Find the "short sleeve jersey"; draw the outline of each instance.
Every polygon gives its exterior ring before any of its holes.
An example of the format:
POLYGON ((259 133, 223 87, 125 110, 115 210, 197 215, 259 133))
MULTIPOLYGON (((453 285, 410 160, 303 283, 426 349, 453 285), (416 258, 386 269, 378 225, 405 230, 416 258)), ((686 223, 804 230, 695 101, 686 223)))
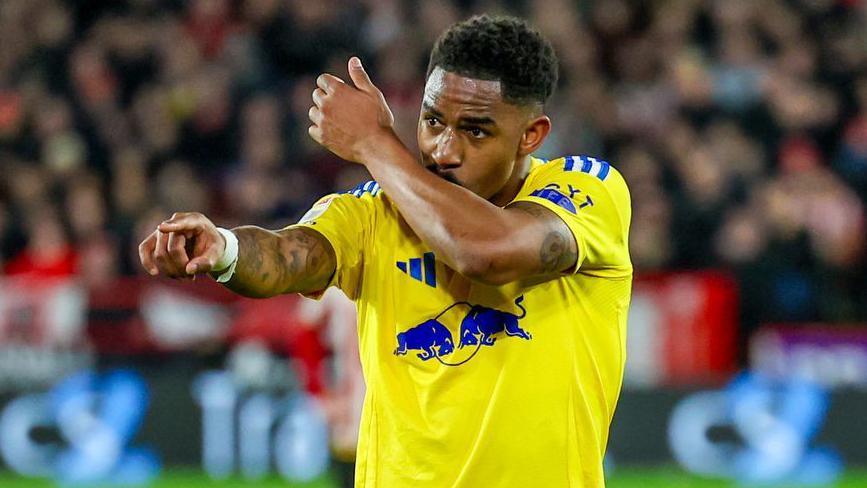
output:
POLYGON ((338 264, 331 282, 357 304, 360 357, 367 387, 359 434, 356 468, 356 487, 595 487, 604 485, 602 466, 609 428, 621 386, 625 360, 626 319, 632 285, 632 267, 628 252, 628 233, 631 214, 628 189, 621 175, 607 162, 590 157, 573 156, 546 161, 534 159, 531 170, 514 201, 532 202, 553 211, 567 224, 578 244, 578 266, 554 280, 528 279, 494 287, 475 282, 448 268, 411 228, 375 182, 365 183, 346 193, 325 196, 296 224, 320 232, 335 249, 338 264))

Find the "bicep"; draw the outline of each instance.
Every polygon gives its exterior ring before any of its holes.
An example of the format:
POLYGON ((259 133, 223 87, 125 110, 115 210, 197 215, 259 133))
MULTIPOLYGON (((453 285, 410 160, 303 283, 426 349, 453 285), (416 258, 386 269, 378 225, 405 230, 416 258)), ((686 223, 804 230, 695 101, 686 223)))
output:
POLYGON ((578 245, 572 232, 564 221, 555 213, 540 205, 531 202, 519 201, 508 206, 504 211, 509 214, 511 236, 503 243, 505 247, 501 250, 502 262, 498 264, 502 274, 497 281, 506 282, 529 277, 556 277, 563 273, 574 269, 578 261, 578 245))

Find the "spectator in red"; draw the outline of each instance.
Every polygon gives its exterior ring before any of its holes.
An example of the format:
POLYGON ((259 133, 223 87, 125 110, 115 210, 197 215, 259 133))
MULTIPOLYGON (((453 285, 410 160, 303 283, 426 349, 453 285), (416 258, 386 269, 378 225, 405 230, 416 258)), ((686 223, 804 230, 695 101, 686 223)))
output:
POLYGON ((27 229, 27 243, 25 248, 6 262, 5 273, 11 276, 24 276, 30 278, 59 278, 72 276, 76 273, 77 256, 73 247, 69 242, 64 228, 56 211, 47 205, 43 205, 29 212, 25 220, 27 229))

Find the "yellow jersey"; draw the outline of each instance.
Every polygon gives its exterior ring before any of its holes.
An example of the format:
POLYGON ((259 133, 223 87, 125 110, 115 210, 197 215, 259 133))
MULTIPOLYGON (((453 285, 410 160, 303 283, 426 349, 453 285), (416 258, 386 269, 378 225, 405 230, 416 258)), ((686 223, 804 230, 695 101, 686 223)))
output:
POLYGON ((360 427, 356 463, 356 487, 486 487, 596 487, 604 485, 602 466, 610 424, 620 390, 625 363, 626 321, 633 276, 627 241, 631 213, 630 198, 624 179, 609 163, 591 157, 571 156, 548 161, 536 159, 515 200, 541 204, 561 217, 577 239, 579 255, 575 271, 554 279, 517 281, 499 287, 475 283, 446 266, 411 229, 375 181, 362 184, 351 191, 324 197, 296 224, 319 232, 332 244, 338 262, 331 282, 357 303, 359 351, 367 387, 360 427))

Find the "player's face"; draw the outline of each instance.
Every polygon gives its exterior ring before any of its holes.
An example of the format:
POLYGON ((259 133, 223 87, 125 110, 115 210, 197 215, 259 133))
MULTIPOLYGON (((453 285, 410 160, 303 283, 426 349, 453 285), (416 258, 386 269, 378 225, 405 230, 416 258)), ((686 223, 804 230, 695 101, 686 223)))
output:
POLYGON ((426 168, 447 180, 464 187, 486 199, 492 199, 508 182, 516 169, 516 161, 523 156, 520 146, 529 118, 528 109, 502 101, 500 82, 469 78, 445 71, 438 67, 431 72, 426 84, 417 133, 422 160, 426 168))

